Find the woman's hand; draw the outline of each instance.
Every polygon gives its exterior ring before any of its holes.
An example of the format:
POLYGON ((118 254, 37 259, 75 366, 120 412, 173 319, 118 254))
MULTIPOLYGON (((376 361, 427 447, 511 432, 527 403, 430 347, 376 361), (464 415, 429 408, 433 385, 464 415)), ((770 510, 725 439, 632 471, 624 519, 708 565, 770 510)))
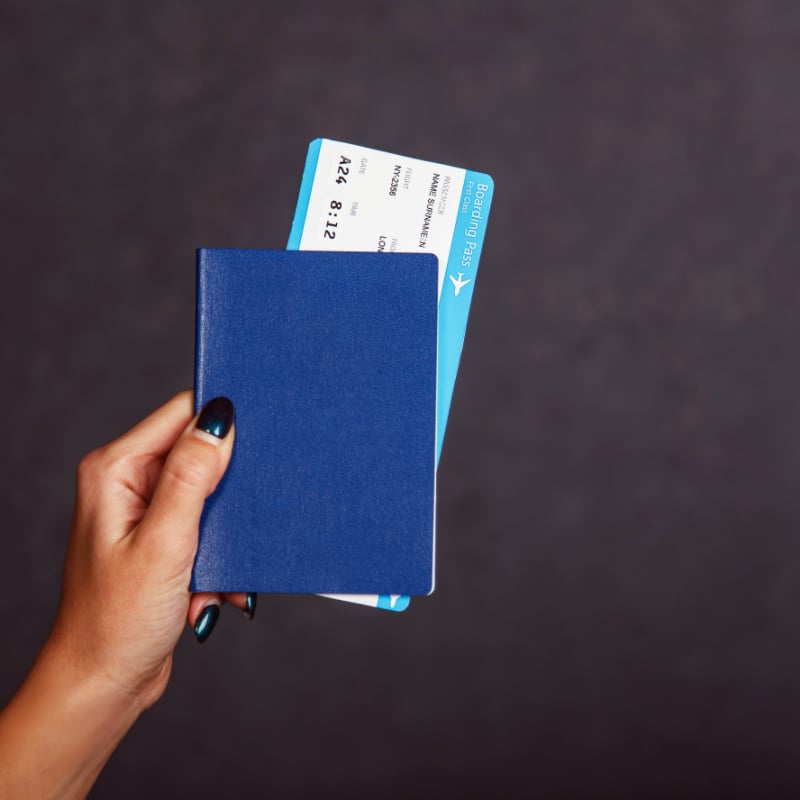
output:
MULTIPOLYGON (((192 394, 184 391, 123 436, 84 458, 79 468, 76 502, 65 565, 62 598, 54 628, 28 678, 0 717, 0 797, 83 797, 115 746, 142 711, 161 697, 169 678, 174 648, 187 619, 202 642, 213 628, 223 596, 188 592, 200 521, 205 498, 214 491, 230 460, 234 440, 232 403, 221 397, 209 402, 196 419, 192 419, 192 394)), ((225 597, 252 618, 256 596, 235 593, 225 597)))
MULTIPOLYGON (((72 529, 65 565, 62 599, 51 642, 90 672, 101 675, 151 705, 163 693, 170 672, 171 655, 187 618, 194 626, 207 607, 200 635, 208 635, 222 599, 213 595, 191 596, 188 589, 197 543, 199 520, 206 497, 213 492, 229 463, 233 442, 233 407, 227 399, 216 398, 205 407, 197 420, 192 420, 192 394, 186 391, 171 400, 122 437, 84 457, 78 469, 77 491, 72 529)), ((232 601, 244 607, 245 595, 233 596, 232 601)))

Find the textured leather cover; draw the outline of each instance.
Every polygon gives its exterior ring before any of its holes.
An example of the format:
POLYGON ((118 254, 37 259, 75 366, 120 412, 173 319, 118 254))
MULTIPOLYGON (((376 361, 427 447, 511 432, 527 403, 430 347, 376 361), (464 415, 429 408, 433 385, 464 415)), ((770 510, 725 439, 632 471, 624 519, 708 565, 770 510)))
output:
POLYGON ((229 469, 205 507, 192 583, 194 591, 247 591, 301 593, 375 593, 419 595, 432 591, 435 476, 437 261, 433 255, 204 249, 199 251, 195 396, 198 408, 214 396, 227 395, 235 406, 236 441, 229 469))

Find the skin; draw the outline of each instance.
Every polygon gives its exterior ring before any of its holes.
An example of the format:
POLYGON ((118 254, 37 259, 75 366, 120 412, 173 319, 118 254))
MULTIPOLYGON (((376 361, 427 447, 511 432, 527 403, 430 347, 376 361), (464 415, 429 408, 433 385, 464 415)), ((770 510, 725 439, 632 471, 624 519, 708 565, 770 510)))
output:
POLYGON ((212 493, 229 463, 235 433, 233 429, 221 440, 198 429, 192 416, 192 393, 187 391, 173 398, 122 437, 85 457, 78 468, 76 502, 65 563, 61 602, 53 630, 22 686, 0 715, 0 798, 84 798, 114 749, 142 712, 161 697, 169 680, 174 648, 187 621, 193 628, 206 605, 227 601, 244 610, 245 595, 191 594, 188 590, 204 500, 212 493))

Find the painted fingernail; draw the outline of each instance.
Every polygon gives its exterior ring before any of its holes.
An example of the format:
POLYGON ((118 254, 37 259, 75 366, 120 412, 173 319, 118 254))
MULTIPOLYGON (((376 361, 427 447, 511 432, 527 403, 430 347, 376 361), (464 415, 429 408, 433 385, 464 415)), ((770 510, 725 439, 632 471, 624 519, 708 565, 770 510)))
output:
POLYGON ((234 416, 234 408, 230 400, 224 397, 216 397, 209 401, 202 410, 197 421, 196 427, 215 437, 222 439, 227 435, 232 425, 234 416))
POLYGON ((194 627, 194 631, 196 638, 199 643, 203 643, 209 637, 215 626, 219 616, 220 610, 219 605, 213 604, 205 607, 197 621, 194 627))
POLYGON ((245 607, 242 611, 248 619, 252 620, 256 612, 257 600, 257 593, 247 593, 245 600, 245 607))

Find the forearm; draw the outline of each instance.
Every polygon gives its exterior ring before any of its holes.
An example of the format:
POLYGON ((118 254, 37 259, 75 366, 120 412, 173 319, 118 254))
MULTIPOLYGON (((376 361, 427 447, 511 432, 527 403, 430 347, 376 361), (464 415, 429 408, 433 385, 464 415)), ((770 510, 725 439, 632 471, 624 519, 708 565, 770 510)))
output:
POLYGON ((69 657, 49 641, 22 686, 0 715, 0 800, 19 798, 32 800, 84 798, 116 746, 138 717, 143 705, 100 676, 87 674, 78 668, 69 657))

